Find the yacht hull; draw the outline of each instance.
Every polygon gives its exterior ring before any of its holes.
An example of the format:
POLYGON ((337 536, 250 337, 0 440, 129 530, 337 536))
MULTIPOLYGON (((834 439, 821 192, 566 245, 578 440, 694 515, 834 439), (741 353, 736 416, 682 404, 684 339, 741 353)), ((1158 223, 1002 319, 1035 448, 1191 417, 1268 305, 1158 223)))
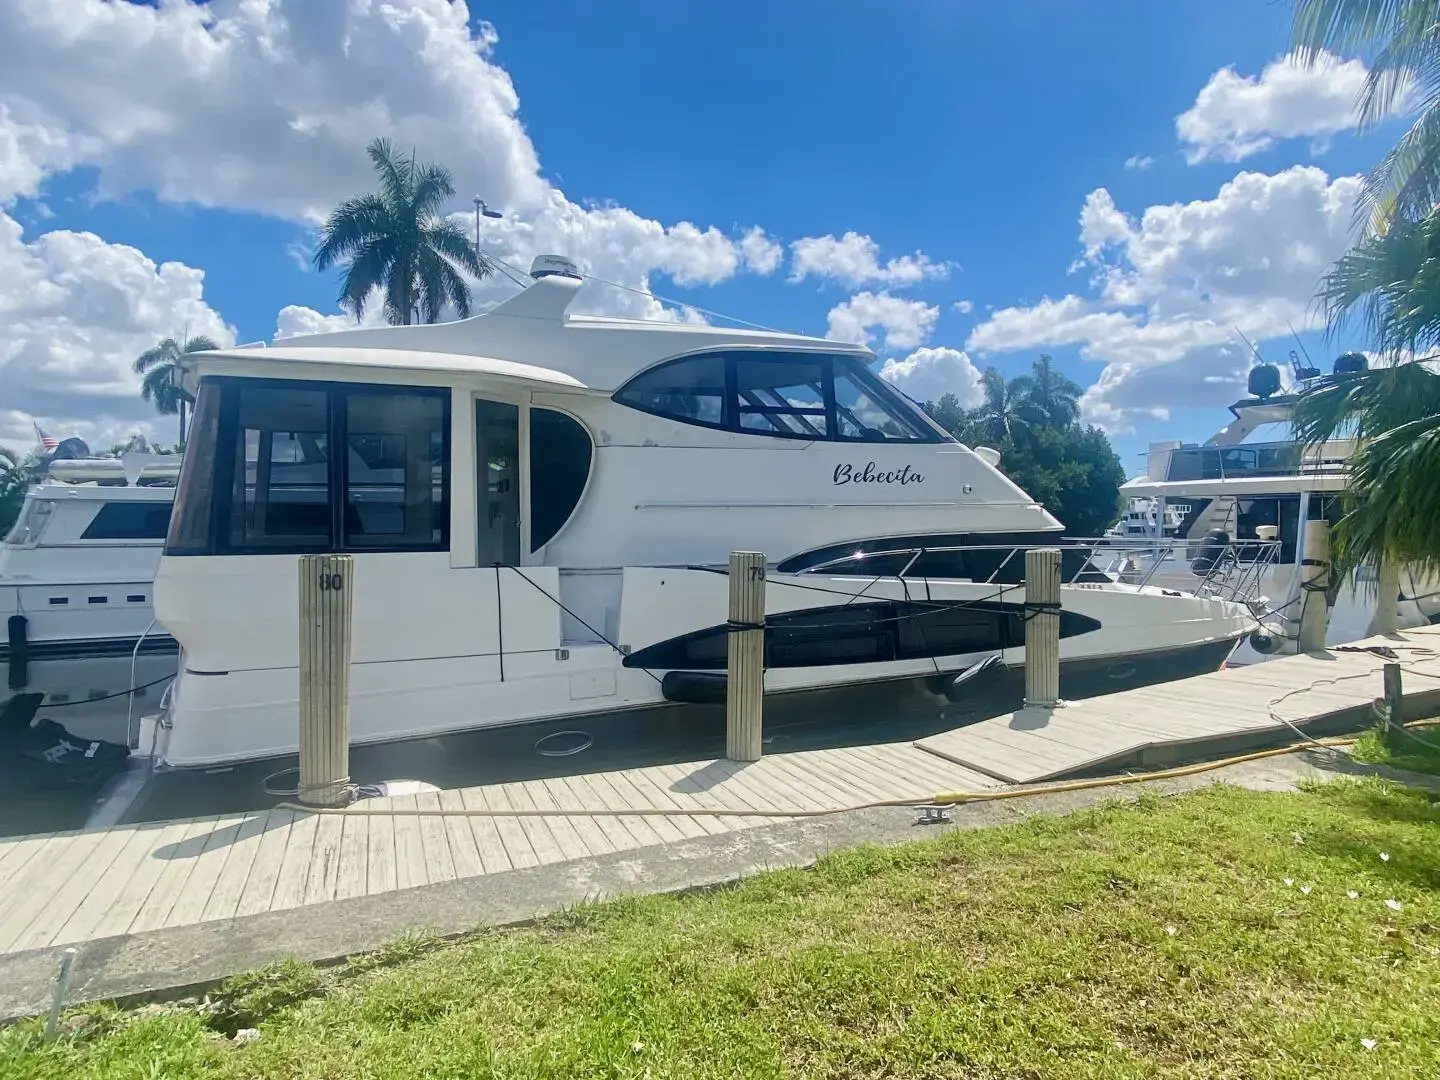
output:
MULTIPOLYGON (((722 672, 727 577, 708 569, 636 567, 572 575, 555 567, 474 568, 458 578, 440 561, 427 573, 427 555, 355 558, 355 618, 349 700, 352 743, 375 743, 668 704, 662 685, 670 671, 722 672)), ((157 607, 166 626, 183 645, 182 672, 170 700, 161 761, 176 768, 211 766, 295 753, 298 743, 297 589, 293 558, 164 560, 157 583, 157 607), (227 621, 213 619, 215 609, 235 612, 227 621)), ((912 580, 774 574, 767 584, 768 663, 765 690, 772 694, 905 679, 946 679, 997 653, 1013 673, 1023 669, 1023 588, 965 581, 912 580)), ((1099 693, 1216 669, 1255 624, 1244 604, 1114 583, 1062 586, 1062 679, 1099 681, 1099 693)))

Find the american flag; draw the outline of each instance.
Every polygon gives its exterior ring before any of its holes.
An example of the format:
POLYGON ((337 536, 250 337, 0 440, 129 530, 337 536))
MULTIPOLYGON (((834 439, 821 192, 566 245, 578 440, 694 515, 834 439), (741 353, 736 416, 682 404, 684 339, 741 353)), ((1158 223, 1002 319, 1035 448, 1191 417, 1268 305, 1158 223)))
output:
POLYGON ((38 442, 46 450, 54 450, 58 445, 58 440, 51 436, 44 433, 37 422, 33 422, 38 442))

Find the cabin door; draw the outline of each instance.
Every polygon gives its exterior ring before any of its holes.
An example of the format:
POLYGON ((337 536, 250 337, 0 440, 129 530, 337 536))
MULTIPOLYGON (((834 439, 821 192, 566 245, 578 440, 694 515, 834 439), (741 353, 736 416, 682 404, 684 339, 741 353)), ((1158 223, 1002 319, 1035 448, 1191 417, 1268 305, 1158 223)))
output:
POLYGON ((492 400, 475 399, 477 527, 477 566, 517 565, 521 563, 521 508, 520 410, 516 405, 492 400))

